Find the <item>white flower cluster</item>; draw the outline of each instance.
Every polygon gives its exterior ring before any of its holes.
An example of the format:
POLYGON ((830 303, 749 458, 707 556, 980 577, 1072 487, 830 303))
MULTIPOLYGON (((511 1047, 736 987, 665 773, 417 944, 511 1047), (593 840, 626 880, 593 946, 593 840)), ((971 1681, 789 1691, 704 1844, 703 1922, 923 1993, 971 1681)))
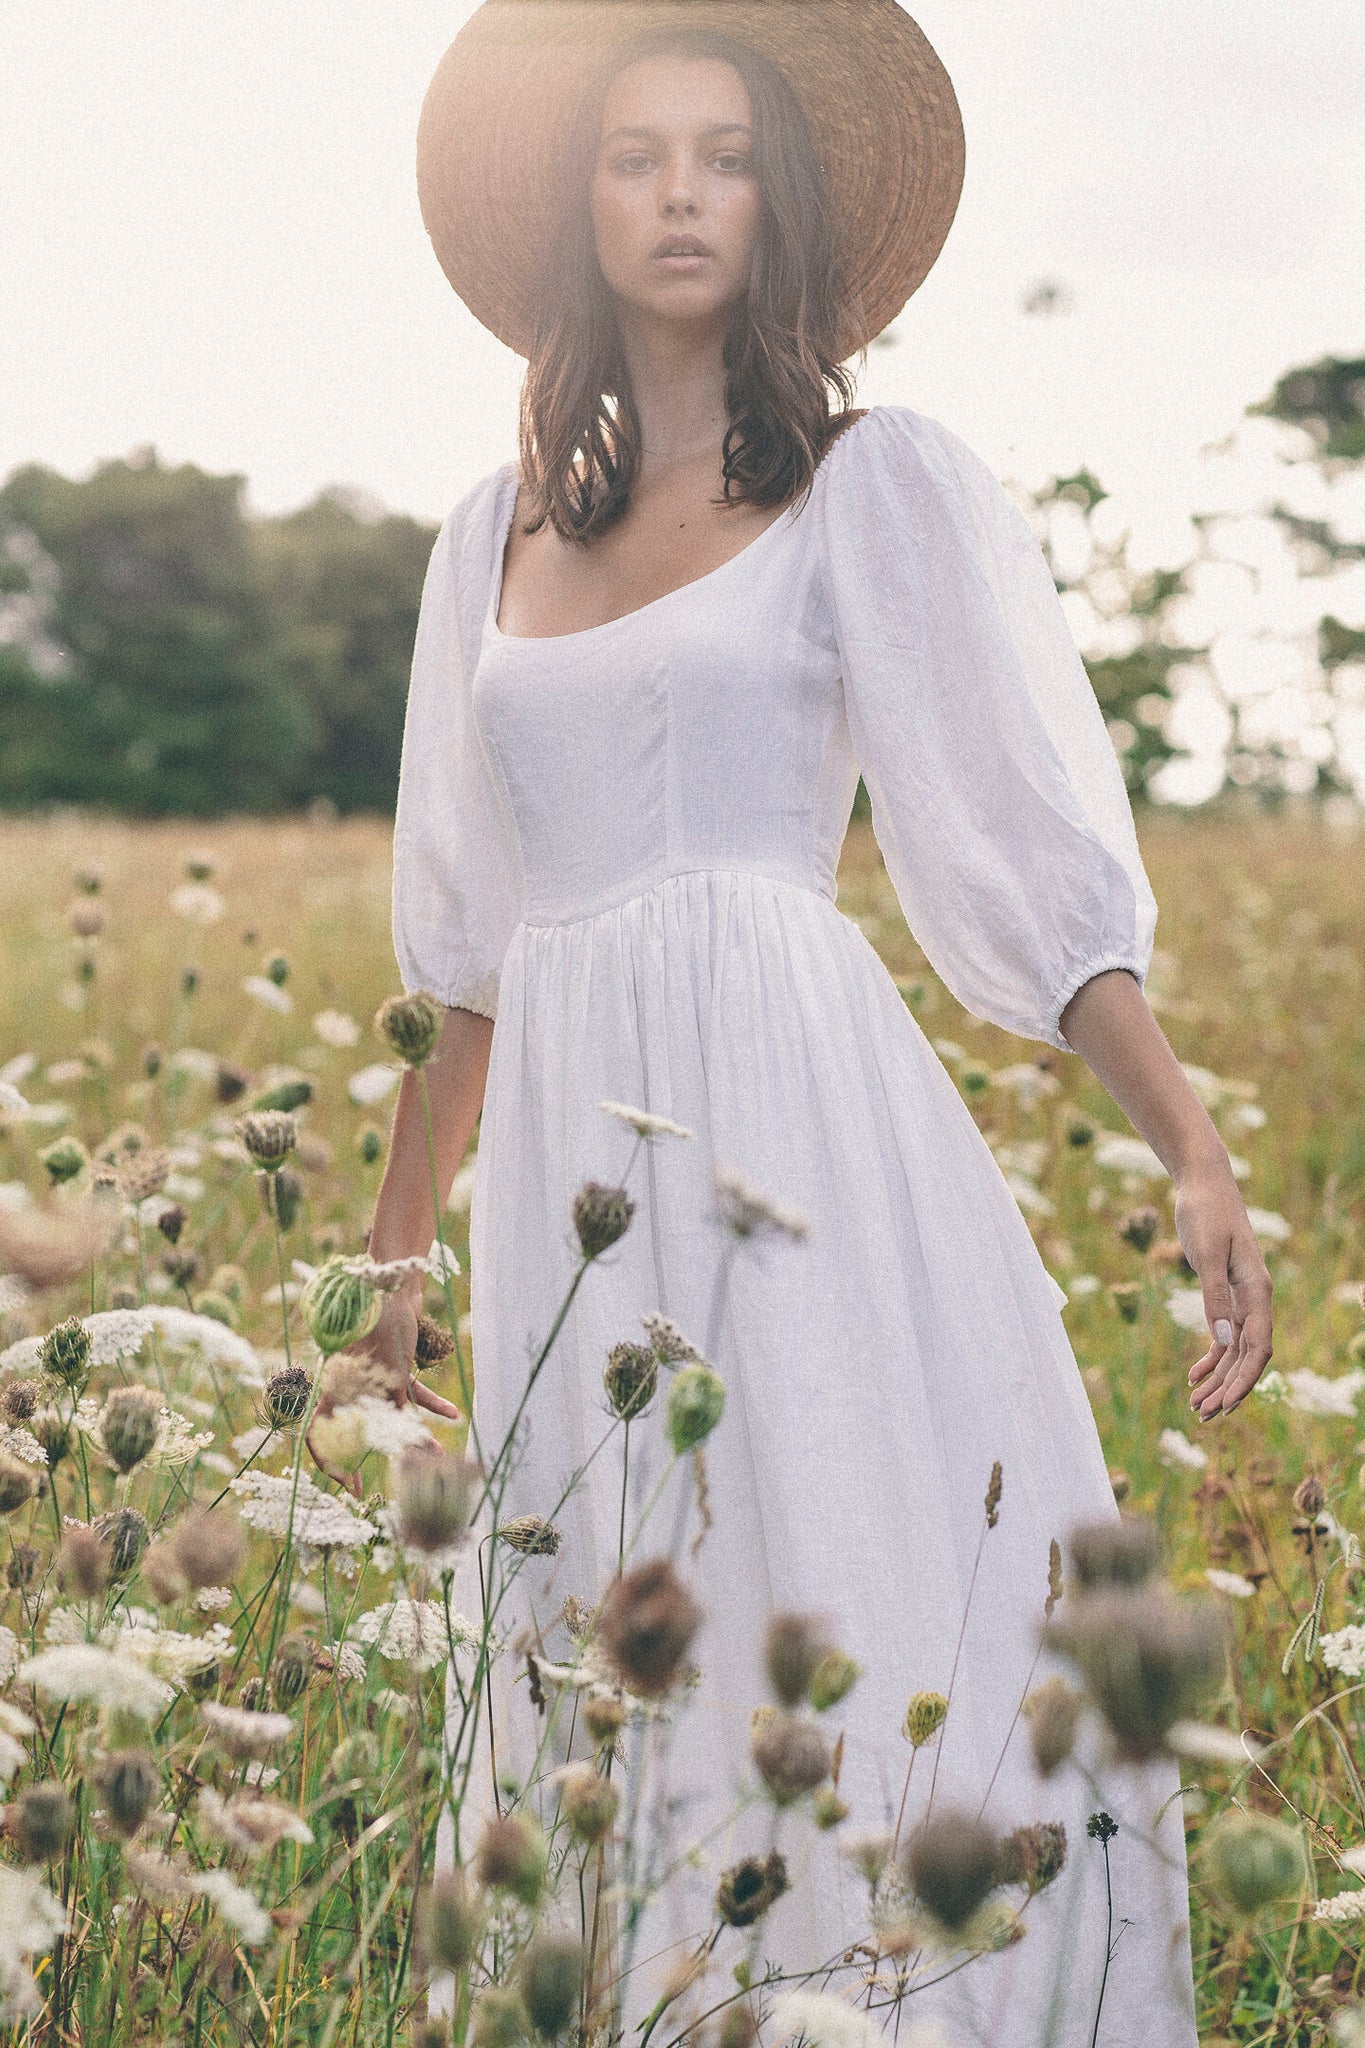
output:
POLYGON ((441 1602, 431 1599, 417 1602, 404 1595, 363 1613, 350 1630, 352 1641, 375 1648, 384 1657, 412 1665, 419 1671, 429 1670, 446 1660, 451 1640, 457 1648, 477 1644, 481 1632, 461 1614, 449 1614, 449 1642, 447 1635, 447 1613, 441 1602))
POLYGON ((38 2008, 41 1996, 27 1964, 33 1955, 47 1952, 66 1929, 66 1909, 42 1881, 36 1868, 17 1869, 11 1866, 0 1866, 0 2020, 14 2024, 38 2008))
POLYGON ((47 1456, 41 1444, 27 1429, 17 1425, 4 1425, 0 1430, 0 1451, 27 1463, 47 1467, 47 1456))
POLYGON ((19 1684, 28 1685, 55 1701, 66 1703, 89 1701, 99 1706, 122 1709, 148 1720, 163 1710, 174 1697, 173 1687, 130 1656, 97 1643, 78 1642, 53 1644, 19 1666, 16 1676, 19 1684))
POLYGON ((1322 1634, 1319 1638, 1319 1645, 1324 1663, 1328 1669, 1338 1672, 1342 1677, 1353 1680, 1365 1678, 1365 1627, 1355 1624, 1350 1624, 1337 1631, 1322 1634))
MULTIPOLYGON (((162 1405, 158 1410, 157 1431, 146 1460, 148 1464, 168 1466, 186 1463, 202 1451, 212 1448, 215 1441, 213 1431, 196 1432, 187 1418, 177 1410, 162 1405)), ((109 1454, 103 1431, 104 1414, 102 1404, 87 1395, 78 1402, 74 1417, 76 1426, 108 1460, 109 1454)))
POLYGON ((1203 1470, 1208 1465, 1208 1455, 1202 1448, 1196 1445, 1181 1431, 1168 1427, 1161 1432, 1158 1442, 1157 1460, 1165 1465, 1193 1471, 1203 1470))
POLYGON ((241 1518, 261 1533, 283 1540, 288 1535, 291 1522, 291 1496, 293 1537, 303 1570, 310 1570, 322 1551, 357 1554, 368 1548, 376 1534, 375 1527, 299 1472, 296 1493, 293 1474, 271 1475, 256 1471, 243 1474, 229 1482, 241 1503, 241 1518))
POLYGON ((805 2042, 807 2048, 885 2048, 882 2028, 867 2014, 828 1993, 812 1991, 794 1991, 781 1996, 774 2004, 771 2017, 775 2041, 805 2042))
POLYGON ((1314 1911, 1314 1920, 1339 1924, 1358 1922, 1365 1918, 1365 1887, 1356 1891, 1344 1892, 1319 1900, 1314 1911))
POLYGON ((672 1136, 691 1140, 695 1135, 690 1129, 665 1116, 615 1101, 600 1101, 597 1106, 630 1126, 642 1137, 672 1136))
POLYGON ((1360 1392, 1365 1386, 1365 1369, 1356 1367, 1333 1377, 1320 1375, 1304 1367, 1285 1374, 1289 1405, 1300 1412, 1322 1418, 1355 1418, 1360 1392))

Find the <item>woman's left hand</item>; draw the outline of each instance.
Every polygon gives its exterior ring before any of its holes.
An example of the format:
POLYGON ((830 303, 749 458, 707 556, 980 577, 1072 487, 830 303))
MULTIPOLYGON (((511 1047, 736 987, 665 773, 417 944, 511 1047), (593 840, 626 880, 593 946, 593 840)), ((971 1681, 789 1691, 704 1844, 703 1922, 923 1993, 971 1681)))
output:
POLYGON ((1271 1281, 1231 1168, 1219 1162, 1181 1177, 1176 1184, 1175 1221, 1180 1243, 1199 1280, 1212 1343, 1188 1374, 1192 1407, 1204 1421, 1233 1410, 1257 1382, 1272 1355, 1271 1281))

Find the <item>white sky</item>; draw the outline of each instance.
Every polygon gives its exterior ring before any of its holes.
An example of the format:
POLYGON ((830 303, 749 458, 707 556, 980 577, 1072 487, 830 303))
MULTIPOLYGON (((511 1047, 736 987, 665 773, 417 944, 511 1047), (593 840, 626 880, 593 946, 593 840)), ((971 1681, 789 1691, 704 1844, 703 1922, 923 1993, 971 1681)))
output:
MULTIPOLYGON (((477 476, 512 454, 519 364, 466 315, 441 275, 419 221, 413 170, 415 120, 431 70, 470 8, 457 0, 7 0, 0 8, 0 472, 33 457, 73 474, 149 440, 168 458, 246 472, 257 509, 285 509, 332 481, 359 485, 395 508, 438 517, 477 476)), ((963 198, 943 255, 897 325, 897 347, 872 353, 862 399, 910 404, 951 424, 1002 474, 1034 483, 1086 460, 1133 514, 1142 554, 1172 561, 1187 552, 1181 509, 1199 501, 1199 444, 1224 436, 1290 363, 1364 348, 1365 7, 1348 0, 922 0, 916 16, 950 70, 964 110, 968 167, 963 198), (1020 294, 1044 276, 1066 284, 1075 310, 1048 320, 1022 316, 1020 294)))

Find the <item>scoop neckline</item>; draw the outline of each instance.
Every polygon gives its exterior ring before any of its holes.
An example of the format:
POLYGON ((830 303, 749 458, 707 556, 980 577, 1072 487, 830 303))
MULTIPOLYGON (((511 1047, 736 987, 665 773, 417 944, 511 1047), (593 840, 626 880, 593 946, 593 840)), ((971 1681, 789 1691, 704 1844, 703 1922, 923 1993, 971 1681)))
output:
MULTIPOLYGON (((587 640, 650 614, 691 592, 709 585, 754 553, 777 529, 789 526, 805 501, 790 501, 758 535, 717 566, 614 618, 570 632, 550 635, 520 635, 506 633, 498 623, 505 568, 506 549, 516 505, 518 474, 516 462, 509 462, 504 469, 504 489, 511 485, 506 511, 500 514, 495 539, 494 578, 484 629, 491 638, 515 646, 556 645, 587 640)), ((839 434, 816 466, 816 480, 841 445, 849 440, 877 408, 869 407, 839 434)))

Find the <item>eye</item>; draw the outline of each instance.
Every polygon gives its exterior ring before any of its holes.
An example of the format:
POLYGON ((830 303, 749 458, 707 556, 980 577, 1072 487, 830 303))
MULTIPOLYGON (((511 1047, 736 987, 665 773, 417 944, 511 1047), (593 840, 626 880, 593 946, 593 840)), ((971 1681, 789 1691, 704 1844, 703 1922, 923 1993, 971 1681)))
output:
POLYGON ((752 169, 752 158, 742 151, 721 151, 714 157, 713 161, 718 169, 727 174, 748 174, 752 169))
POLYGON ((613 170, 628 175, 638 175, 648 171, 653 160, 645 150, 633 150, 616 157, 613 162, 613 170))

